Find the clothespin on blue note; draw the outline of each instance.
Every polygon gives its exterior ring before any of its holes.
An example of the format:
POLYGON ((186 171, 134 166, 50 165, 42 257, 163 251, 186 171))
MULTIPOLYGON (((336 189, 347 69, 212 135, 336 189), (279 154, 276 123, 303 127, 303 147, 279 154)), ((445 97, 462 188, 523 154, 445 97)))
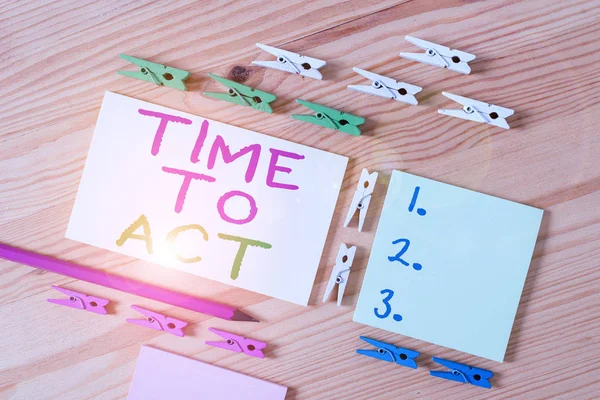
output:
POLYGON ((464 106, 462 109, 437 109, 440 114, 446 115, 472 121, 484 123, 506 129, 510 129, 510 127, 505 119, 515 113, 512 109, 501 107, 449 93, 445 92, 442 92, 443 95, 456 102, 464 106))
POLYGON ((253 61, 252 64, 264 67, 283 71, 321 80, 322 76, 318 69, 326 65, 326 62, 322 60, 305 56, 258 43, 256 45, 263 50, 277 57, 276 61, 253 61))
POLYGON ((187 90, 184 81, 189 77, 189 72, 140 59, 122 54, 120 54, 120 57, 140 67, 140 71, 117 71, 118 74, 129 77, 142 80, 164 86, 181 90, 187 90))
POLYGON ((413 105, 419 104, 414 95, 422 90, 422 88, 417 86, 393 80, 393 79, 364 70, 356 67, 352 69, 357 73, 372 81, 372 85, 348 85, 347 88, 353 90, 364 93, 395 100, 413 105))
POLYGON ((361 130, 357 127, 365 122, 364 118, 347 113, 342 112, 332 108, 327 107, 314 103, 299 99, 295 100, 300 104, 316 112, 316 115, 309 115, 293 114, 291 117, 298 120, 307 122, 324 127, 336 130, 356 136, 360 136, 361 130))
POLYGON ((269 104, 276 99, 275 95, 252 88, 241 84, 209 73, 209 76, 213 79, 221 83, 229 89, 227 93, 209 92, 204 92, 204 95, 229 102, 238 105, 249 106, 259 111, 270 113, 273 112, 269 104))
POLYGON ((370 174, 366 168, 363 168, 359 181, 343 227, 347 227, 358 209, 359 211, 359 218, 358 231, 361 232, 366 216, 367 211, 369 206, 378 176, 378 171, 370 174))
POLYGON ((427 51, 424 53, 408 53, 404 52, 400 53, 401 57, 415 61, 447 69, 464 74, 469 74, 471 70, 468 63, 477 57, 472 54, 457 50, 413 37, 407 35, 404 39, 427 51))
POLYGON ((360 349, 356 350, 356 353, 381 360, 394 363, 411 368, 416 369, 418 365, 414 359, 420 355, 420 353, 412 350, 394 346, 390 344, 372 339, 364 336, 360 336, 361 339, 374 346, 377 347, 377 350, 366 350, 360 349))
POLYGON ((491 385, 488 379, 493 376, 493 372, 486 370, 447 360, 435 357, 432 357, 433 361, 438 363, 450 369, 452 371, 430 371, 430 375, 433 376, 462 383, 466 383, 485 388, 491 388, 491 385))
POLYGON ((332 292, 335 285, 337 284, 338 286, 337 307, 341 305, 343 297, 349 276, 352 264, 356 251, 356 245, 348 248, 345 243, 341 243, 336 260, 336 264, 333 269, 323 298, 323 302, 326 302, 332 292))

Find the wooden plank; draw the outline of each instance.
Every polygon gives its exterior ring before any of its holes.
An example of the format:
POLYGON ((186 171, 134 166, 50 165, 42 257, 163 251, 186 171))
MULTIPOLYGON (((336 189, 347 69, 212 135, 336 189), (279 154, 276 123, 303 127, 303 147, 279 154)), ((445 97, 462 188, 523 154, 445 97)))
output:
POLYGON ((125 398, 141 343, 155 346, 291 387, 288 399, 503 398, 594 398, 600 390, 596 364, 600 354, 599 269, 600 245, 600 137, 597 133, 600 94, 599 41, 600 0, 456 1, 293 1, 264 3, 259 1, 87 2, 37 0, 0 3, 0 172, 0 241, 203 296, 223 298, 260 318, 264 322, 239 327, 246 335, 270 342, 266 360, 259 361, 205 346, 209 326, 229 327, 205 316, 0 260, 0 398, 33 399, 125 398), (301 307, 66 240, 64 236, 100 104, 105 89, 351 157, 309 306, 301 307), (395 168, 545 209, 544 219, 504 364, 497 363, 351 322, 389 177, 395 168), (401 59, 397 53, 420 51, 402 38, 408 34, 476 54, 472 75, 465 76, 401 59), (273 116, 207 99, 199 93, 216 88, 206 73, 213 72, 278 95, 273 116), (438 115, 436 109, 455 105, 440 94, 443 90, 515 109, 508 131, 438 115), (269 57, 254 46, 257 41, 328 60, 322 82, 251 66, 251 61, 269 57), (302 98, 367 117, 364 136, 356 138, 292 120, 289 114, 304 111, 294 99, 302 98), (114 74, 117 70, 131 68, 117 54, 129 54, 192 71, 188 93, 170 90, 114 74), (346 85, 368 83, 351 69, 356 66, 424 87, 417 108, 346 90, 346 85), (116 316, 104 317, 68 312, 45 302, 53 283, 114 300, 116 316), (494 370, 492 392, 428 377, 434 355, 494 370), (422 352, 416 372, 354 355, 363 334, 422 352), (359 247, 342 308, 320 302, 341 240, 359 247), (362 167, 381 172, 363 233, 341 227, 362 167), (133 315, 130 304, 140 304, 191 322, 190 336, 182 339, 139 328, 124 322, 133 315))

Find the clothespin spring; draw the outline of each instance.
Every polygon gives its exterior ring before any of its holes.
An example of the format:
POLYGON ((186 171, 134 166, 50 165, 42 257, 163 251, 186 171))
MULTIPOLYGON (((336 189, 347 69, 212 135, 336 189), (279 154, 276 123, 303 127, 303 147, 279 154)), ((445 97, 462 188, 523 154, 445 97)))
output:
POLYGON ((451 373, 456 376, 461 376, 465 383, 470 383, 467 378, 465 374, 462 372, 458 370, 454 369, 452 369, 451 373))
MULTIPOLYGON (((238 342, 233 339, 229 338, 227 340, 226 338, 226 343, 231 346, 234 345, 238 346, 241 350, 242 347, 238 342)), ((256 348, 253 344, 249 344, 245 347, 249 350, 252 351, 256 350, 256 348)))
POLYGON ((146 75, 148 75, 155 84, 159 86, 163 84, 157 80, 152 72, 148 69, 144 67, 142 69, 141 67, 141 72, 146 75))
POLYGON ((228 91, 230 95, 237 95, 243 102, 246 106, 250 106, 250 105, 244 97, 240 94, 238 90, 232 87, 228 91))
MULTIPOLYGON (((165 331, 166 330, 159 321, 154 318, 150 316, 146 318, 147 321, 152 324, 156 323, 161 329, 161 330, 165 331)), ((172 329, 176 328, 176 325, 170 322, 171 323, 167 323, 167 327, 170 329, 172 329)))
MULTIPOLYGON (((437 56, 438 60, 439 59, 445 64, 446 68, 449 68, 449 65, 444 58, 445 57, 440 56, 435 49, 431 48, 429 48, 428 50, 427 48, 426 54, 431 57, 433 57, 437 56)), ((457 56, 453 56, 452 58, 454 62, 458 63, 459 61, 460 63, 460 58, 457 56), (456 62, 455 60, 456 58, 456 62)))
MULTIPOLYGON (((300 72, 294 63, 291 62, 288 58, 283 55, 279 55, 277 58, 277 60, 279 63, 286 64, 286 63, 292 67, 297 74, 300 74, 300 72)), ((310 68, 311 67, 307 68, 310 69, 310 68)))
POLYGON ((366 198, 371 196, 373 194, 371 193, 369 194, 368 194, 362 197, 359 202, 357 206, 358 209, 362 209, 364 206, 363 202, 366 198))
MULTIPOLYGON (((466 113, 470 114, 474 113, 478 116, 481 121, 481 122, 488 123, 490 122, 484 116, 484 115, 475 108, 469 105, 465 106, 464 105, 463 109, 466 113)), ((495 112, 494 114, 497 116, 497 115, 495 112)))
MULTIPOLYGON (((82 309, 86 309, 85 303, 83 301, 80 297, 75 296, 71 296, 70 295, 69 300, 74 303, 79 303, 82 309)), ((90 303, 89 303, 92 307, 96 307, 98 304, 94 301, 90 301, 90 303)))
POLYGON ((341 270, 336 278, 336 283, 339 284, 343 282, 342 273, 349 271, 350 271, 350 268, 346 268, 348 269, 341 270))
MULTIPOLYGON (((394 355, 390 350, 383 348, 378 348, 378 353, 382 354, 386 354, 386 353, 390 356, 394 363, 395 361, 396 363, 396 359, 394 355)), ((400 356, 404 361, 407 357, 407 356, 403 354, 401 354, 400 356), (402 357, 403 356, 405 357, 402 357)))
MULTIPOLYGON (((72 302, 78 302, 81 306, 82 309, 84 309, 86 308, 84 303, 83 302, 81 298, 74 296, 70 296, 69 299, 72 302)), ((97 304, 94 302, 91 303, 92 306, 96 306, 97 304)))
MULTIPOLYGON (((320 119, 327 119, 331 124, 332 129, 337 129, 337 126, 333 119, 328 115, 320 112, 319 111, 316 115, 317 118, 320 119)), ((348 122, 344 120, 340 120, 340 124, 342 125, 346 125, 348 122)))
MULTIPOLYGON (((392 99, 396 99, 396 97, 392 90, 381 82, 377 80, 372 82, 372 86, 377 89, 385 88, 390 95, 392 99)), ((400 95, 406 95, 407 93, 406 89, 402 88, 398 90, 398 91, 400 95)))

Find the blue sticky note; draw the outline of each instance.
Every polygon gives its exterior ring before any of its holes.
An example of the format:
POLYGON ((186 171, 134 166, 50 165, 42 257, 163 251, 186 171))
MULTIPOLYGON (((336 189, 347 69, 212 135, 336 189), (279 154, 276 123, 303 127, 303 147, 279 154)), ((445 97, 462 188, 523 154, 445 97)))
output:
POLYGON ((543 210, 398 171, 393 171, 355 313, 354 321, 501 362, 504 357, 541 222, 543 210))

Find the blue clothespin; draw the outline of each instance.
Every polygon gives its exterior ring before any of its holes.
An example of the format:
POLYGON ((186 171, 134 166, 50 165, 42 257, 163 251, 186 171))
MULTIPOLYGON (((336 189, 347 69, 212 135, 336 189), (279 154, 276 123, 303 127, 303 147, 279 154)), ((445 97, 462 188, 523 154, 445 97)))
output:
POLYGON ((417 368, 417 362, 413 359, 417 357, 421 354, 419 352, 395 346, 363 336, 360 336, 361 339, 378 348, 377 350, 366 350, 360 349, 356 350, 357 353, 363 355, 385 361, 394 363, 415 369, 417 368))
POLYGON ((484 388, 491 388, 491 384, 487 380, 493 376, 493 372, 486 370, 455 362, 435 357, 433 357, 433 361, 438 363, 450 369, 452 371, 430 371, 430 375, 441 378, 455 381, 463 383, 467 383, 484 388))

